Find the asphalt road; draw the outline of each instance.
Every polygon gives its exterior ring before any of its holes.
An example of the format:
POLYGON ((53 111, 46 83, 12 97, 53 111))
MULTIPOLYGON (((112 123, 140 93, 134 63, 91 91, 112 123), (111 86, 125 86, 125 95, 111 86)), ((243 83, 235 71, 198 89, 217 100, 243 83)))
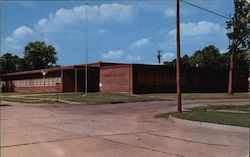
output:
MULTIPOLYGON (((4 157, 244 157, 249 154, 249 134, 236 132, 218 130, 193 127, 176 124, 164 119, 156 119, 152 117, 158 113, 172 111, 176 111, 176 106, 174 101, 157 101, 155 102, 147 102, 99 105, 62 105, 21 104, 13 103, 8 106, 1 106, 1 156, 4 157)), ((213 104, 249 104, 249 100, 194 100, 184 101, 183 107, 185 108, 196 105, 213 104)))

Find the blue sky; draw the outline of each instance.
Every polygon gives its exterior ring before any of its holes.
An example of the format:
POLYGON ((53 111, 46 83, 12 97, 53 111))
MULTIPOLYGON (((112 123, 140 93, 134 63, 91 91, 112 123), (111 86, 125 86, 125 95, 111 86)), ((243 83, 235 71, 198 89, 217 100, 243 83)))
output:
MULTIPOLYGON (((106 61, 111 62, 142 63, 148 63, 152 64, 157 63, 156 54, 157 49, 162 49, 163 61, 169 61, 175 58, 176 49, 175 34, 175 0, 139 1, 121 1, 109 0, 91 1, 89 0, 87 9, 88 13, 88 62, 106 61)), ((67 65, 80 64, 85 62, 84 54, 85 50, 85 9, 84 2, 70 1, 2 1, 1 30, 1 53, 10 52, 21 57, 25 46, 29 42, 40 40, 44 41, 54 46, 58 52, 58 65, 67 65)), ((212 44, 219 48, 221 52, 226 52, 228 47, 228 40, 226 34, 226 19, 214 15, 181 2, 181 55, 187 54, 191 55, 197 50, 201 49, 205 46, 212 44)), ((233 0, 187 0, 187 1, 225 15, 233 14, 233 0)))

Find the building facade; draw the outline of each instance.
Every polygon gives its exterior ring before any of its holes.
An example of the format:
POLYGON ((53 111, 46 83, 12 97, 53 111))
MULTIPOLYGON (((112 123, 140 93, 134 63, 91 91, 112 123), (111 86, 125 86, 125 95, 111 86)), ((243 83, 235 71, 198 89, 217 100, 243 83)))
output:
MULTIPOLYGON (((132 64, 125 64, 121 65, 108 65, 104 67, 100 67, 100 85, 101 83, 100 92, 110 92, 133 93, 149 93, 176 92, 176 70, 174 66, 154 65, 132 64)), ((181 87, 183 92, 227 92, 228 78, 228 70, 224 69, 218 69, 196 68, 186 67, 181 69, 181 87)), ((247 79, 248 77, 248 73, 243 71, 238 71, 234 73, 234 80, 233 87, 234 91, 239 92, 246 92, 248 87, 248 83, 247 79)))
MULTIPOLYGON (((159 65, 133 64, 105 63, 100 62, 98 63, 88 64, 87 82, 88 90, 89 92, 118 93, 133 93, 176 92, 176 82, 175 67, 171 66, 159 65)), ((46 69, 10 73, 2 75, 1 79, 2 87, 2 92, 40 93, 45 92, 81 92, 85 91, 85 65, 75 65, 73 66, 61 67, 46 69), (42 72, 47 72, 44 78, 42 72), (56 84, 60 84, 59 88, 56 88, 56 84)), ((194 68, 187 67, 182 69, 182 78, 181 83, 183 92, 227 92, 228 74, 228 70, 224 69, 216 69, 194 68)), ((240 71, 234 72, 234 91, 239 92, 244 92, 248 91, 248 72, 240 71)))

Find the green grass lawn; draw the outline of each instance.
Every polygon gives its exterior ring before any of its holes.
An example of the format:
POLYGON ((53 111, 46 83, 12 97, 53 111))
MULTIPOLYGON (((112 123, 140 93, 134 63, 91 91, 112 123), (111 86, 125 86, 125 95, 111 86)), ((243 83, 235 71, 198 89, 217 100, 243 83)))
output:
POLYGON ((21 95, 25 93, 16 93, 12 92, 10 93, 0 93, 0 96, 3 97, 12 96, 17 95, 21 95))
MULTIPOLYGON (((234 95, 229 95, 226 93, 183 93, 182 95, 182 99, 186 100, 201 99, 236 99, 249 98, 249 93, 245 92, 243 93, 234 93, 234 95)), ((154 93, 152 94, 143 94, 144 96, 148 96, 153 98, 166 99, 176 99, 176 94, 174 93, 154 93)))
MULTIPOLYGON (((134 95, 126 94, 122 94, 100 93, 88 93, 88 95, 83 97, 84 93, 59 93, 59 99, 69 101, 79 102, 85 104, 92 104, 109 103, 130 102, 146 101, 163 100, 175 100, 176 98, 176 94, 174 93, 165 93, 143 94, 134 95)), ((222 99, 241 98, 248 98, 248 93, 235 93, 234 95, 230 96, 225 93, 182 93, 182 98, 186 100, 191 99, 217 99, 224 98, 222 99)), ((21 93, 0 93, 2 100, 10 101, 23 102, 44 102, 39 99, 43 99, 43 94, 30 94, 32 95, 21 93), (12 97, 14 96, 19 96, 17 97, 12 97)), ((47 99, 49 103, 53 103, 56 99, 56 93, 51 93, 53 94, 46 94, 46 99, 47 99)))
POLYGON ((250 109, 250 105, 218 105, 214 106, 211 105, 204 107, 196 107, 189 109, 191 110, 186 112, 180 113, 175 112, 171 113, 164 113, 154 116, 157 117, 162 117, 167 118, 170 114, 175 117, 182 119, 204 122, 220 124, 238 126, 246 127, 250 127, 250 114, 249 114, 250 109), (226 112, 226 110, 237 111, 245 111, 249 113, 237 113, 226 112), (216 110, 225 110, 225 112, 221 112, 216 110))
POLYGON ((240 111, 243 111, 250 112, 250 105, 210 105, 206 106, 200 106, 191 108, 192 111, 209 111, 224 110, 240 111))
MULTIPOLYGON (((79 102, 83 104, 94 104, 111 103, 115 103, 132 102, 136 102, 141 101, 139 102, 148 101, 159 100, 161 99, 149 97, 137 95, 123 94, 100 93, 88 93, 85 97, 83 93, 59 93, 59 99, 68 101, 79 102)), ((6 101, 25 102, 29 102, 29 100, 32 104, 32 100, 39 102, 43 102, 43 94, 25 95, 15 95, 17 94, 12 95, 8 94, 9 95, 1 95, 1 99, 6 101), (12 97, 14 96, 18 96, 19 97, 12 97)), ((46 94, 45 98, 47 99, 49 103, 52 102, 52 103, 56 100, 57 96, 56 94, 46 94)))
POLYGON ((250 123, 250 118, 248 113, 234 113, 220 112, 216 112, 198 111, 194 111, 192 112, 183 112, 182 114, 176 113, 170 114, 173 116, 178 118, 204 122, 220 124, 231 125, 236 126, 249 127, 250 123))
MULTIPOLYGON (((13 102, 28 103, 44 103, 44 100, 39 98, 38 100, 38 98, 34 98, 20 97, 12 97, 4 96, 0 98, 1 101, 8 101, 13 102)), ((45 100, 45 103, 50 103, 48 104, 55 103, 55 101, 53 100, 45 100)))
MULTIPOLYGON (((59 99, 65 100, 68 101, 73 101, 85 103, 91 104, 108 103, 117 103, 128 102, 147 101, 159 100, 159 99, 147 97, 138 96, 126 94, 120 94, 102 93, 88 93, 85 97, 83 93, 62 93, 60 94, 59 95, 59 99)), ((45 97, 48 98, 56 99, 56 94, 52 95, 49 95, 45 97)), ((44 96, 39 96, 41 97, 43 97, 44 96)), ((34 96, 37 97, 39 97, 38 96, 34 96)))

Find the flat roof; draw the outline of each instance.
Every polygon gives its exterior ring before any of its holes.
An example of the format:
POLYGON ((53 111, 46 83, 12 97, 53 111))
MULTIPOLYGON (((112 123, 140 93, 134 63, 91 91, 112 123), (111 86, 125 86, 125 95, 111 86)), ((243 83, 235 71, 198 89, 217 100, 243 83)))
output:
MULTIPOLYGON (((82 68, 86 65, 84 64, 79 64, 77 65, 67 66, 57 67, 53 67, 44 69, 40 69, 32 70, 24 71, 9 73, 4 74, 1 76, 7 76, 22 75, 30 74, 41 73, 42 71, 51 72, 65 70, 69 70, 78 68, 82 68)), ((88 64, 88 67, 99 67, 100 65, 99 61, 98 63, 92 63, 88 64)))
MULTIPOLYGON (((16 72, 10 73, 2 74, 2 76, 8 76, 23 75, 32 74, 41 73, 42 71, 51 72, 59 71, 64 70, 71 70, 79 68, 84 68, 85 66, 85 64, 80 64, 76 65, 68 66, 57 67, 53 67, 45 69, 40 69, 25 71, 16 72)), ((104 62, 98 62, 94 63, 91 63, 87 64, 89 68, 90 67, 96 67, 107 66, 124 65, 133 65, 156 66, 164 66, 166 65, 152 64, 137 64, 121 63, 104 62)))

